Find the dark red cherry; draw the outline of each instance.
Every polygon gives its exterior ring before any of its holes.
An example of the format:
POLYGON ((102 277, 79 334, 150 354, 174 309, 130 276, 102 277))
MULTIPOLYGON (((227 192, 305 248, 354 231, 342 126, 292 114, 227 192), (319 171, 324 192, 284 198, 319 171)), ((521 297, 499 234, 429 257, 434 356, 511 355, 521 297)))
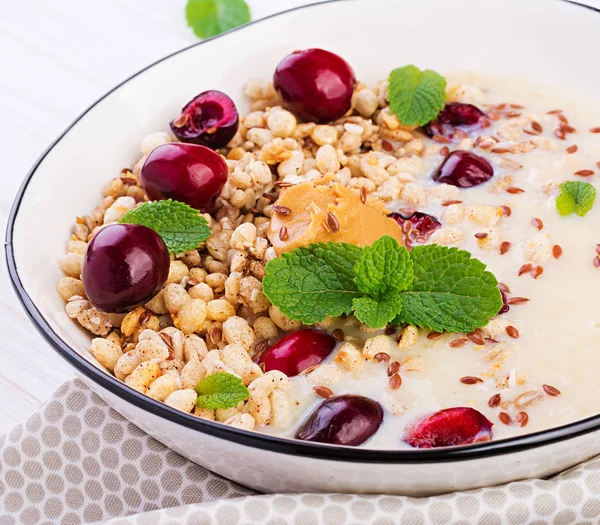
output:
POLYGON ((380 405, 374 400, 359 395, 341 395, 327 400, 320 404, 315 410, 299 428, 296 434, 297 439, 338 445, 357 446, 363 443, 377 431, 383 421, 383 411, 380 405))
POLYGON ((406 222, 411 222, 411 232, 413 231, 418 232, 419 236, 426 238, 437 229, 441 227, 441 224, 436 217, 421 212, 415 211, 411 213, 396 212, 390 213, 390 217, 394 219, 403 229, 406 222))
POLYGON ((430 448, 461 445, 491 440, 493 423, 477 410, 469 407, 456 407, 439 411, 422 419, 405 432, 404 441, 415 448, 430 448))
POLYGON ((170 259, 166 245, 156 232, 144 226, 133 224, 112 224, 103 228, 95 234, 88 246, 83 260, 82 279, 86 295, 92 304, 102 311, 112 313, 122 312, 146 302, 158 293, 165 284, 169 273, 170 259))
POLYGON ((503 314, 509 311, 510 310, 510 306, 509 306, 507 301, 507 297, 504 291, 500 290, 502 299, 502 306, 497 315, 503 314))
POLYGON ((323 49, 312 48, 294 52, 283 59, 276 68, 273 79, 274 87, 288 109, 297 116, 306 121, 327 122, 340 118, 350 109, 353 90, 356 81, 354 73, 349 64, 339 56, 323 49))
POLYGON ((236 133, 239 125, 239 116, 234 102, 225 94, 216 90, 209 90, 198 95, 194 98, 182 109, 181 114, 170 123, 171 129, 175 136, 182 142, 198 144, 214 149, 226 146, 236 133))
POLYGON ((313 329, 305 329, 287 334, 272 345, 260 356, 259 364, 264 364, 264 371, 278 370, 290 377, 297 375, 307 369, 322 362, 334 349, 336 342, 332 336, 324 332, 313 329))
POLYGON ((444 160, 433 176, 434 181, 448 184, 462 188, 467 188, 476 186, 485 182, 491 178, 494 174, 493 168, 487 160, 482 157, 466 151, 457 150, 450 153, 444 160))
POLYGON ((424 126, 423 131, 430 137, 437 135, 443 136, 451 140, 455 140, 455 128, 459 127, 467 130, 478 129, 485 127, 487 123, 486 115, 474 105, 456 102, 452 102, 445 105, 444 109, 439 113, 435 120, 424 126))
POLYGON ((206 147, 194 144, 168 143, 159 146, 152 150, 142 168, 140 176, 144 190, 151 200, 157 200, 172 199, 183 202, 198 210, 210 211, 219 193, 227 181, 228 175, 228 168, 223 158, 212 150, 206 147))

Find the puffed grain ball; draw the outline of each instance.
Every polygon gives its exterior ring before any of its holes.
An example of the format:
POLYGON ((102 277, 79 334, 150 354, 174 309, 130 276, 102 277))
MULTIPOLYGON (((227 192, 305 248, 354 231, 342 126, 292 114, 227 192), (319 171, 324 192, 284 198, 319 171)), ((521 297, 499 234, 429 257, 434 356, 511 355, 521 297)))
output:
POLYGON ((190 297, 188 293, 181 285, 172 283, 167 285, 164 289, 163 298, 165 306, 170 313, 176 313, 180 311, 184 304, 190 301, 190 297))
POLYGON ((122 218, 127 212, 131 210, 136 206, 136 202, 134 198, 129 196, 123 196, 116 199, 114 203, 106 210, 103 220, 103 224, 108 224, 116 222, 122 218))
POLYGON ((262 316, 255 319, 253 325, 253 329, 255 333, 257 340, 269 340, 273 339, 277 337, 279 332, 277 327, 273 321, 270 318, 262 316))
POLYGON ((349 342, 345 342, 339 350, 334 358, 335 362, 341 364, 347 371, 355 371, 361 369, 364 363, 364 357, 357 347, 353 344, 349 342))
POLYGON ((310 135, 312 139, 316 144, 320 146, 329 145, 334 144, 338 137, 337 129, 333 126, 325 125, 316 125, 312 130, 310 135))
POLYGON ((290 403, 288 397, 282 390, 276 389, 271 394, 269 397, 271 408, 271 415, 269 425, 275 428, 285 428, 291 420, 292 414, 290 403))
POLYGON ((411 347, 417 342, 418 338, 418 330, 415 326, 409 325, 401 332, 400 339, 398 346, 401 349, 406 349, 411 347))
POLYGON ((255 144, 261 148, 273 140, 273 135, 271 131, 267 129, 261 128, 250 128, 247 133, 247 139, 255 144))
POLYGON ((85 328, 96 335, 105 335, 109 333, 112 326, 109 316, 105 313, 94 307, 81 311, 77 316, 78 322, 85 328))
POLYGON ((67 252, 72 253, 78 253, 83 255, 85 252, 87 248, 87 243, 80 240, 70 240, 67 244, 67 252))
POLYGON ((262 79, 252 78, 247 81, 244 90, 244 95, 253 100, 268 99, 276 96, 272 83, 269 82, 262 79))
POLYGON ((135 349, 125 353, 119 357, 115 365, 114 369, 114 373, 117 378, 123 381, 126 377, 130 375, 133 371, 141 362, 141 358, 138 352, 135 349))
POLYGON ((149 301, 144 305, 145 308, 153 313, 158 315, 162 315, 168 313, 168 310, 165 304, 164 299, 164 289, 163 289, 149 301))
POLYGON ((198 283, 205 282, 206 277, 208 273, 205 269, 196 267, 195 268, 191 268, 188 275, 190 279, 195 279, 198 283))
POLYGON ((61 260, 60 265, 62 270, 67 276, 78 279, 80 277, 82 268, 83 255, 78 253, 72 253, 72 252, 64 255, 61 260))
POLYGON ((355 94, 354 99, 354 107, 363 117, 367 118, 371 116, 377 110, 378 106, 378 97, 372 90, 368 89, 362 89, 355 94))
POLYGON ((344 376, 343 371, 336 365, 332 363, 320 365, 306 376, 309 383, 313 385, 326 386, 334 386, 341 382, 344 376))
POLYGON ((272 182, 273 176, 270 169, 265 162, 259 161, 251 161, 246 168, 246 173, 251 177, 253 184, 257 187, 261 187, 269 184, 272 182))
POLYGON ((206 276, 206 283, 212 288, 215 293, 219 293, 223 292, 224 288, 225 282, 228 276, 223 273, 212 273, 206 276))
POLYGON ((200 299, 191 299, 190 301, 184 304, 174 320, 175 326, 180 329, 183 333, 188 334, 193 333, 201 329, 203 323, 207 316, 207 306, 206 302, 200 299))
POLYGON ((128 337, 132 335, 136 329, 140 328, 140 318, 146 311, 143 307, 139 307, 126 314, 121 323, 121 330, 123 334, 128 337))
POLYGON ((159 401, 163 401, 180 387, 176 378, 170 374, 164 374, 153 381, 149 386, 146 392, 146 395, 159 401))
POLYGON ((343 134, 339 142, 339 147, 344 153, 348 153, 353 152, 359 149, 362 143, 362 136, 347 131, 343 133, 343 134))
POLYGON ((460 204, 452 204, 444 208, 441 217, 442 222, 445 224, 453 225, 461 223, 464 219, 465 215, 464 207, 460 204))
POLYGON ((187 290, 189 295, 193 299, 201 299, 208 303, 214 299, 214 293, 212 289, 206 283, 202 282, 192 287, 187 290))
POLYGON ((288 111, 281 108, 275 108, 269 112, 267 119, 267 125, 274 137, 280 137, 285 138, 291 136, 297 124, 296 119, 293 114, 288 111))
POLYGON ((400 173, 409 173, 413 175, 418 175, 422 171, 423 167, 423 161, 418 157, 407 157, 398 159, 389 165, 387 168, 390 175, 396 175, 400 173))
POLYGON ((362 351, 363 356, 369 359, 373 359, 377 354, 382 353, 390 355, 397 347, 393 339, 385 335, 379 335, 367 339, 363 348, 362 351))
POLYGON ((186 389, 178 390, 169 395, 165 400, 165 404, 179 410, 184 412, 189 413, 194 409, 197 398, 197 393, 192 389, 188 388, 186 389))
POLYGON ((58 291, 63 300, 68 301, 71 297, 76 296, 83 296, 85 292, 82 281, 78 279, 71 277, 64 277, 60 279, 58 286, 58 291))
POLYGON ((140 147, 141 151, 143 155, 148 155, 155 148, 160 145, 171 142, 170 136, 164 132, 156 132, 146 136, 141 142, 140 147))
POLYGON ((459 200, 460 198, 460 191, 457 187, 447 184, 436 184, 436 185, 429 187, 427 191, 430 198, 435 199, 439 199, 440 201, 459 200))
POLYGON ((526 260, 538 263, 543 263, 552 257, 552 250, 553 244, 549 236, 542 233, 538 233, 523 243, 522 250, 526 260))
POLYGON ((216 420, 220 422, 224 422, 239 413, 239 410, 235 407, 225 409, 219 408, 215 409, 215 414, 216 420))
POLYGON ((170 262, 170 266, 169 271, 167 282, 168 284, 173 283, 180 283, 184 277, 188 276, 189 273, 189 269, 185 263, 179 260, 175 260, 170 262))
POLYGON ((254 346, 256 342, 256 338, 254 332, 246 320, 238 316, 232 316, 223 322, 222 331, 224 340, 230 344, 240 344, 246 351, 250 351, 254 346))
POLYGON ((160 369, 158 364, 154 361, 143 361, 136 367, 127 379, 127 384, 134 389, 140 392, 145 393, 150 384, 160 375, 160 369))
POLYGON ((376 155, 367 155, 360 160, 360 167, 364 175, 377 186, 382 184, 391 176, 384 167, 380 165, 379 161, 376 155))
POLYGON ((247 114, 243 119, 243 124, 246 128, 250 128, 257 127, 261 128, 265 126, 265 113, 262 111, 254 111, 247 114))
POLYGON ((257 234, 256 226, 252 223, 243 223, 236 228, 233 233, 230 240, 230 247, 234 249, 243 251, 253 246, 256 240, 257 234))
POLYGON ((223 422, 227 425, 236 428, 246 430, 252 430, 255 428, 256 422, 250 414, 246 413, 238 413, 223 422))
POLYGON ((316 155, 317 167, 319 171, 323 174, 330 173, 334 173, 338 171, 340 167, 340 165, 337 154, 334 147, 331 145, 324 145, 319 148, 316 155))
POLYGON ((442 227, 435 231, 434 231, 429 240, 430 243, 435 244, 445 245, 446 246, 457 245, 461 242, 464 237, 464 233, 461 229, 453 227, 442 227))
POLYGON ((294 150, 290 152, 290 156, 278 165, 277 170, 280 177, 284 178, 289 176, 293 176, 298 174, 302 171, 304 164, 305 156, 302 150, 294 150))
POLYGON ((181 371, 181 382, 183 388, 188 388, 192 389, 205 377, 206 373, 206 369, 202 362, 197 359, 193 359, 186 363, 181 371))
POLYGON ((183 352, 184 360, 188 362, 195 359, 200 360, 204 358, 208 352, 207 346, 204 340, 200 337, 195 334, 187 334, 184 339, 183 348, 183 352))
POLYGON ((471 207, 467 213, 467 217, 474 223, 484 226, 494 226, 499 222, 503 214, 501 208, 493 206, 480 204, 476 204, 471 207))
POLYGON ((194 409, 193 414, 194 415, 202 419, 204 419, 210 421, 215 421, 215 410, 200 408, 196 406, 194 409))
POLYGON ((295 331, 300 329, 302 325, 301 321, 296 320, 292 320, 283 314, 277 306, 271 305, 269 308, 269 315, 271 319, 278 327, 284 331, 288 332, 295 331))
POLYGON ((428 197, 425 188, 419 184, 415 183, 408 183, 403 186, 400 194, 400 198, 406 203, 411 206, 416 207, 421 207, 426 205, 428 201, 428 197))
POLYGON ((235 315, 235 311, 233 307, 230 302, 224 299, 215 299, 217 300, 210 301, 207 305, 207 317, 212 320, 222 322, 235 315))
POLYGON ((123 354, 121 347, 116 343, 110 340, 102 338, 94 338, 92 341, 90 350, 92 354, 97 360, 98 362, 110 371, 113 372, 116 364, 118 360, 123 354))

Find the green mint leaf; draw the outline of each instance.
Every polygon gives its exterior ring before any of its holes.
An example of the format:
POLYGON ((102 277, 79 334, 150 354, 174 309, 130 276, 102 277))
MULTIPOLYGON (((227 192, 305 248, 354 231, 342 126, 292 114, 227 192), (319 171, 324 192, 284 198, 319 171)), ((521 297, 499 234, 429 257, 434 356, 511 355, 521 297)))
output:
POLYGON ((313 324, 322 320, 329 315, 336 317, 345 314, 350 314, 352 310, 352 300, 361 295, 354 282, 354 268, 362 249, 354 245, 331 243, 319 243, 296 249, 284 254, 279 258, 271 260, 265 267, 266 274, 263 280, 263 290, 268 299, 286 315, 292 319, 299 320, 306 324, 313 324))
POLYGON ((201 216, 200 212, 183 203, 169 199, 145 203, 138 207, 128 212, 120 219, 118 223, 137 224, 142 225, 150 228, 159 234, 165 243, 170 253, 181 253, 198 247, 200 243, 209 238, 211 233, 207 221, 201 216))
POLYGON ((594 186, 588 182, 572 181, 568 181, 560 184, 560 193, 556 201, 556 206, 560 215, 563 216, 575 213, 579 216, 585 216, 591 209, 595 200, 596 194, 596 190, 594 186))
POLYGON ((213 410, 219 408, 225 409, 234 407, 241 401, 248 399, 249 395, 249 391, 244 385, 242 379, 234 375, 224 372, 218 372, 203 379, 196 385, 195 390, 198 394, 196 405, 200 408, 211 409, 213 410))
POLYGON ((410 324, 428 328, 438 332, 470 332, 487 324, 490 318, 497 314, 503 304, 497 281, 493 274, 485 270, 485 266, 481 261, 471 258, 470 252, 436 245, 425 245, 413 248, 410 254, 414 267, 414 281, 409 291, 402 292, 402 311, 394 322, 410 324))
POLYGON ((199 38, 208 38, 222 33, 246 23, 250 21, 250 14, 248 6, 244 0, 188 0, 186 7, 186 16, 188 24, 199 38))
POLYGON ((367 295, 376 297, 389 291, 400 291, 408 288, 413 280, 413 265, 408 251, 405 247, 401 247, 395 239, 388 235, 384 235, 370 246, 364 248, 354 269, 356 274, 355 282, 359 291, 367 295))
POLYGON ((433 120, 444 107, 446 95, 445 96, 446 81, 444 77, 432 70, 421 71, 412 64, 401 68, 394 69, 389 76, 388 99, 391 111, 395 114, 403 125, 410 126, 422 126, 433 120))
POLYGON ((402 308, 402 297, 395 290, 381 296, 377 299, 372 297, 360 297, 353 300, 352 306, 354 310, 354 314, 358 320, 370 327, 376 329, 383 328, 397 317, 402 308))

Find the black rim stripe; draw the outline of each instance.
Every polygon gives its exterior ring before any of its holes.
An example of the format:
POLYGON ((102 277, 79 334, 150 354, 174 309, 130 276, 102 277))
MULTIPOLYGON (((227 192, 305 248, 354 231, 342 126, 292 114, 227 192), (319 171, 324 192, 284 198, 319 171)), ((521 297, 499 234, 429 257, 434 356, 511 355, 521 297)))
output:
MULTIPOLYGON (((102 101, 129 81, 156 65, 174 56, 213 40, 267 20, 300 10, 309 9, 322 4, 353 0, 330 0, 297 7, 258 20, 203 41, 191 45, 164 57, 140 70, 110 90, 82 113, 42 154, 31 168, 18 191, 8 219, 5 246, 6 259, 13 287, 28 316, 36 328, 53 349, 81 373, 115 395, 139 408, 178 424, 218 438, 248 446, 280 453, 339 461, 378 463, 423 463, 457 461, 518 452, 572 438, 600 429, 600 414, 563 426, 523 436, 473 445, 430 450, 369 450, 298 441, 231 428, 181 412, 141 394, 89 362, 67 344, 53 331, 48 322, 37 308, 23 286, 17 271, 13 243, 14 226, 24 194, 34 174, 47 155, 82 118, 102 101)), ((568 0, 559 0, 600 14, 600 9, 568 0)))

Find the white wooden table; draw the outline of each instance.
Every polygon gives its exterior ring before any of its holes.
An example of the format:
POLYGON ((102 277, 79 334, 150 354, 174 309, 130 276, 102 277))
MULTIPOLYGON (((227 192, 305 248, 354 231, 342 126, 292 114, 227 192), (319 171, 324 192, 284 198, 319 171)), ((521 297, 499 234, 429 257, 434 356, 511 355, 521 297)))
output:
MULTIPOLYGON (((3 237, 9 211, 15 194, 29 168, 45 148, 87 107, 112 87, 141 68, 170 53, 198 41, 187 26, 184 13, 185 0, 57 0, 50 2, 43 0, 6 1, 1 3, 0 31, 0 228, 3 237)), ((10 284, 3 255, 0 267, 0 435, 8 430, 39 406, 59 385, 74 376, 71 369, 41 338, 23 313, 10 284)), ((309 3, 308 0, 248 0, 254 19, 298 5, 309 3)))

